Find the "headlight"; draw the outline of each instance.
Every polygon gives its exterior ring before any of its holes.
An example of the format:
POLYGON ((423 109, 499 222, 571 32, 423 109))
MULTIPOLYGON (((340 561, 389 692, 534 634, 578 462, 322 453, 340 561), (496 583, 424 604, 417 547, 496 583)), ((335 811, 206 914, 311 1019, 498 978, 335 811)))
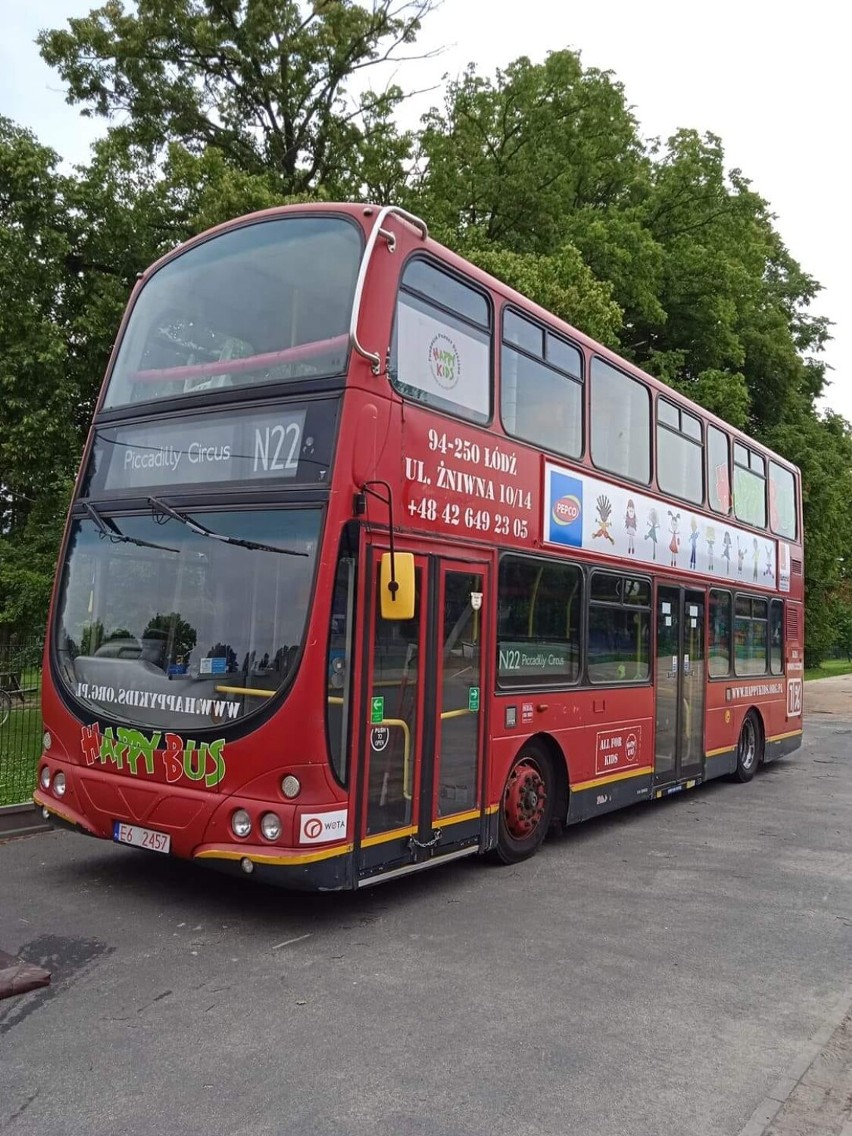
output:
POLYGON ((52 737, 49 731, 45 730, 43 734, 43 748, 46 752, 51 748, 52 742, 52 737))
POLYGON ((270 841, 274 841, 278 839, 281 833, 281 823, 280 818, 274 813, 270 812, 263 815, 260 823, 261 831, 265 839, 270 841))
POLYGON ((62 771, 56 773, 53 779, 53 791, 56 796, 61 798, 65 795, 66 789, 66 776, 62 771))
POLYGON ((281 786, 282 793, 286 798, 291 799, 297 797, 301 790, 301 786, 299 781, 294 775, 287 775, 282 779, 281 786))
POLYGON ((231 827, 234 834, 238 837, 242 838, 246 837, 251 833, 252 827, 251 817, 245 809, 237 809, 233 814, 231 818, 231 827))
POLYGON ((40 771, 39 780, 40 787, 45 791, 49 789, 51 777, 49 766, 44 765, 40 771))

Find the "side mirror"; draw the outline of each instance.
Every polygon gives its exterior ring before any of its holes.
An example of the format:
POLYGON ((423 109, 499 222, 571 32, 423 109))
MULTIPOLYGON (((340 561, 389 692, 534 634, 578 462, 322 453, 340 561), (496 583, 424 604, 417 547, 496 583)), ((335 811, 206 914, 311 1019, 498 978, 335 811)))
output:
POLYGON ((412 553, 393 553, 387 552, 382 554, 380 575, 381 617, 386 620, 410 620, 415 616, 415 580, 414 557, 412 553))

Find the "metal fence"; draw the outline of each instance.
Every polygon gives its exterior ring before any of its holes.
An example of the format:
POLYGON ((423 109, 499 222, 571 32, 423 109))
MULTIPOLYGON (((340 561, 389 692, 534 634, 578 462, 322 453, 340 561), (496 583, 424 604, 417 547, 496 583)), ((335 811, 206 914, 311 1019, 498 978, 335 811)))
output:
POLYGON ((42 643, 38 642, 13 643, 0 643, 0 806, 13 805, 30 800, 34 788, 38 761, 41 751, 42 728, 41 709, 42 643))

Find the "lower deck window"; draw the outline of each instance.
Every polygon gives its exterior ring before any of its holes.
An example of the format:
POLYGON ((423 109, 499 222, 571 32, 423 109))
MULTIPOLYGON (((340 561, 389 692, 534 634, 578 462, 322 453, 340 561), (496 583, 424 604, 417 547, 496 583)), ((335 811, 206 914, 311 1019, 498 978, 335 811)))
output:
POLYGON ((650 611, 651 589, 648 581, 636 578, 605 573, 593 573, 591 585, 588 628, 588 676, 592 683, 611 683, 629 681, 646 681, 650 676, 650 611))
POLYGON ((767 674, 768 628, 768 604, 766 600, 753 597, 738 596, 736 600, 736 615, 734 627, 735 649, 735 674, 745 676, 767 674))
POLYGON ((500 562, 498 593, 498 683, 501 687, 533 685, 540 683, 575 683, 580 676, 580 639, 582 592, 582 573, 577 565, 506 556, 500 562))
POLYGON ((731 653, 731 619, 732 597, 730 593, 710 590, 708 658, 710 678, 730 675, 731 653))

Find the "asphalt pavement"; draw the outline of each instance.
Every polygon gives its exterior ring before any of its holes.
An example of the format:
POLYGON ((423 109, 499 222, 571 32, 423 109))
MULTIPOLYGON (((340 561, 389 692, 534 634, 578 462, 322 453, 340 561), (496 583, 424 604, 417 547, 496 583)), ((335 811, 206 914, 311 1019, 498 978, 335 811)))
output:
POLYGON ((852 1118, 841 1090, 850 1067, 852 980, 852 694, 827 711, 809 698, 804 750, 765 769, 747 786, 719 781, 656 804, 644 804, 570 830, 523 865, 500 869, 469 860, 353 895, 291 896, 170 859, 58 831, 0 843, 0 949, 52 970, 50 987, 0 1002, 0 1133, 4 1136, 140 1136, 144 1134, 268 1136, 726 1136, 838 1135, 852 1118))

